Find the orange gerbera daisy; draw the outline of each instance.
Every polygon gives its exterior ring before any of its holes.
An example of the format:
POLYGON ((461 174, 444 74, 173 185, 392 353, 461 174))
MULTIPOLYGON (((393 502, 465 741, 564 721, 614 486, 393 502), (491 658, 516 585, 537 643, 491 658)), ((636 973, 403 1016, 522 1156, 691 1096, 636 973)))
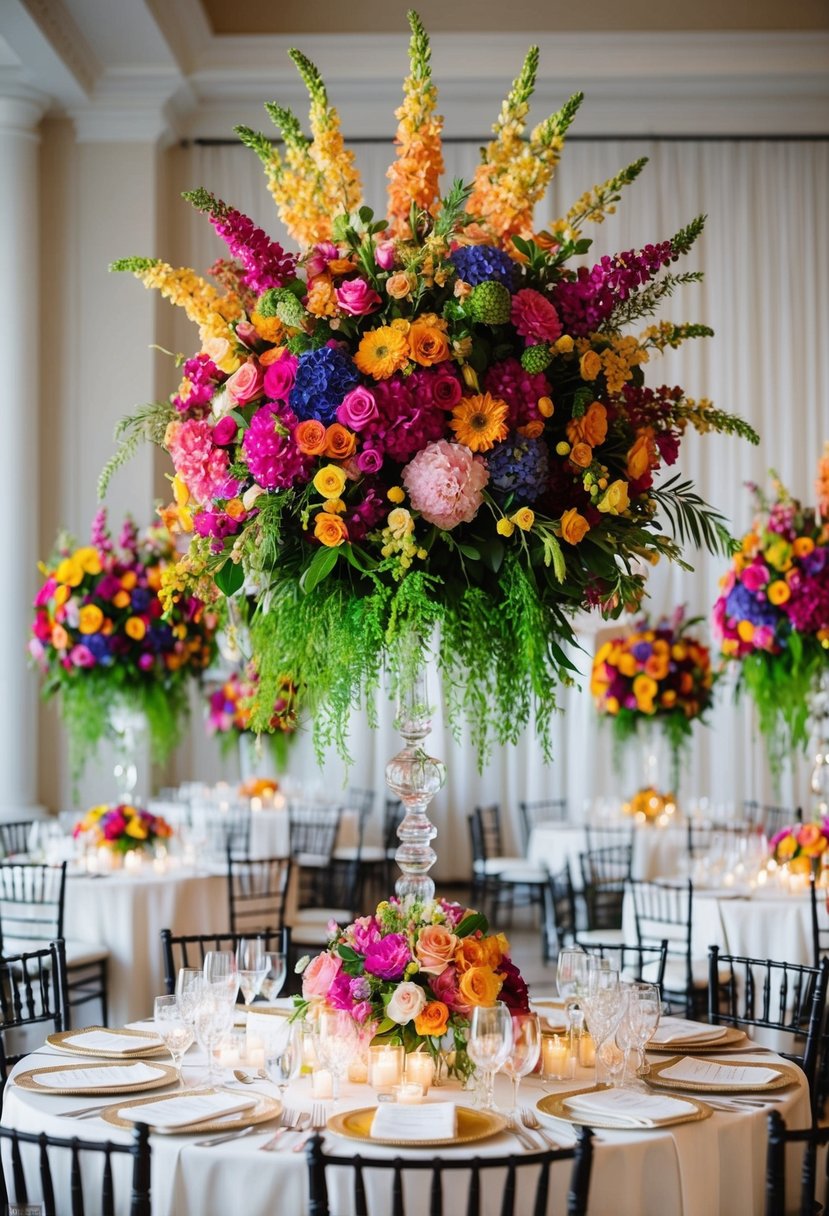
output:
POLYGON ((376 380, 383 380, 388 378, 408 362, 409 356, 407 336, 400 330, 391 326, 383 326, 365 333, 354 357, 354 362, 360 371, 376 380))
POLYGON ((506 438, 508 431, 507 421, 508 407, 504 401, 493 397, 488 393, 463 398, 452 412, 452 418, 449 425, 454 432, 456 440, 476 452, 488 451, 498 442, 506 438))

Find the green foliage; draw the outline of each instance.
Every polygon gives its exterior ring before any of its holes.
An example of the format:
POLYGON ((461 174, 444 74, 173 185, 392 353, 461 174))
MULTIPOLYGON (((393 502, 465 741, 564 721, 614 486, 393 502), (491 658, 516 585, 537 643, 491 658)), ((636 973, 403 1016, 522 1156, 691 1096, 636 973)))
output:
POLYGON ((703 230, 707 217, 703 214, 692 220, 685 228, 680 230, 671 240, 672 253, 676 256, 687 254, 703 230))
POLYGON ((652 495, 668 518, 674 535, 681 545, 691 544, 698 549, 703 547, 713 554, 721 553, 728 557, 740 547, 728 531, 723 515, 711 507, 695 492, 691 481, 681 481, 678 473, 662 486, 652 490, 652 495))
POLYGON ((99 501, 103 499, 114 474, 130 460, 146 441, 162 447, 168 424, 176 418, 176 411, 173 405, 168 402, 155 402, 138 408, 134 414, 120 420, 115 429, 116 450, 104 466, 99 477, 97 489, 99 501))
POLYGON ((742 659, 737 689, 748 691, 756 707, 759 729, 765 741, 772 774, 778 776, 785 762, 797 751, 805 753, 809 743, 809 698, 820 672, 827 662, 826 653, 815 637, 791 631, 783 652, 773 655, 763 651, 756 651, 742 659))
POLYGON ((618 302, 610 315, 600 327, 602 331, 614 332, 643 317, 654 315, 658 310, 663 300, 670 297, 678 286, 703 281, 703 272, 687 272, 680 274, 667 273, 661 278, 650 282, 639 291, 632 292, 626 300, 618 302))

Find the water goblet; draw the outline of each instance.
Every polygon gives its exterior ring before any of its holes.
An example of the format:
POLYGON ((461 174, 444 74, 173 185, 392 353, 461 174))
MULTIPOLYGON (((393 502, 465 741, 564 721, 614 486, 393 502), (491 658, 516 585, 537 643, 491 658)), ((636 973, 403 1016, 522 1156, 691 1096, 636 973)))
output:
POLYGON ((516 1115, 519 1110, 519 1088, 521 1079, 533 1070, 539 1058, 541 1045, 541 1030, 538 1016, 530 1013, 513 1013, 511 1017, 512 1027, 512 1046, 502 1068, 513 1084, 513 1109, 516 1115))
POLYGON ((233 1008, 227 998, 227 985, 220 981, 209 984, 205 983, 200 992, 194 1011, 194 1027, 197 1040, 206 1053, 208 1062, 208 1084, 213 1085, 218 1076, 215 1064, 214 1053, 222 1039, 232 1029, 233 1019, 233 1008))
POLYGON ((246 1008, 248 1008, 258 994, 269 969, 264 939, 260 938, 241 938, 238 943, 236 955, 237 972, 240 986, 246 1008))
POLYGON ((205 954, 203 971, 205 982, 209 985, 223 985, 227 1000, 230 1005, 235 1004, 239 988, 239 978, 235 955, 232 951, 209 951, 205 954))
POLYGON ((287 958, 284 952, 270 952, 265 956, 269 967, 261 986, 261 992, 267 1002, 271 1003, 275 1002, 284 984, 287 973, 287 958))
POLYGON ((183 1086, 182 1067, 182 1057, 195 1040, 194 1028, 185 1018, 175 995, 164 995, 154 998, 154 1022, 156 1030, 170 1052, 177 1075, 179 1085, 183 1086))
POLYGON ((586 989, 587 977, 591 964, 591 958, 580 946, 559 951, 556 970, 556 983, 559 996, 564 1000, 566 1016, 569 1024, 572 1009, 578 1002, 578 997, 586 989))
POLYGON ((494 1110, 494 1074, 505 1064, 512 1047, 513 1030, 510 1009, 502 1002, 497 1002, 491 1007, 476 1006, 473 1010, 467 1045, 467 1055, 481 1071, 484 1079, 484 1091, 481 1109, 494 1110))
POLYGON ((283 1100, 288 1085, 299 1073, 302 1061, 302 1044, 299 1024, 290 1023, 282 1034, 268 1036, 265 1041, 264 1067, 269 1079, 279 1088, 280 1096, 283 1100))
POLYGON ((613 1035, 626 1007, 626 991, 620 984, 618 970, 601 966, 591 966, 588 976, 587 992, 581 999, 587 1022, 588 1029, 594 1042, 596 1055, 596 1084, 605 1084, 607 1073, 603 1049, 613 1035))
POLYGON ((194 1016, 195 1006, 200 988, 204 982, 204 973, 202 969, 189 968, 181 967, 177 974, 175 992, 182 1017, 192 1024, 194 1016))
POLYGON ((660 1020, 662 1009, 658 985, 641 982, 630 985, 628 1019, 631 1024, 633 1039, 632 1045, 637 1051, 637 1063, 636 1072, 639 1077, 646 1076, 650 1070, 645 1051, 645 1046, 657 1028, 660 1020))
POLYGON ((341 1080, 346 1076, 350 1064, 358 1050, 357 1026, 350 1013, 343 1010, 326 1009, 321 1011, 315 1023, 315 1045, 319 1063, 330 1071, 332 1078, 332 1098, 335 1103, 339 1097, 341 1080))

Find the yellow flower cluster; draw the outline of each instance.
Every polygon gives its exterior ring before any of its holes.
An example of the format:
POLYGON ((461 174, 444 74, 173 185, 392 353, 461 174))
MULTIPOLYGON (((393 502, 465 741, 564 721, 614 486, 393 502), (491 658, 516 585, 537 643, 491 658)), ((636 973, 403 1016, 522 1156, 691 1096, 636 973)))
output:
POLYGON ((168 299, 175 305, 183 308, 189 320, 198 325, 201 339, 232 336, 231 324, 244 318, 243 308, 237 296, 230 292, 223 296, 211 285, 189 268, 174 268, 166 263, 159 261, 145 268, 134 271, 135 275, 148 288, 158 289, 163 297, 168 299))
POLYGON ((428 552, 419 546, 414 536, 414 519, 406 508, 396 507, 388 513, 387 524, 381 534, 383 545, 381 551, 383 557, 396 557, 397 566, 393 576, 397 579, 401 579, 412 564, 415 558, 425 560, 428 552))

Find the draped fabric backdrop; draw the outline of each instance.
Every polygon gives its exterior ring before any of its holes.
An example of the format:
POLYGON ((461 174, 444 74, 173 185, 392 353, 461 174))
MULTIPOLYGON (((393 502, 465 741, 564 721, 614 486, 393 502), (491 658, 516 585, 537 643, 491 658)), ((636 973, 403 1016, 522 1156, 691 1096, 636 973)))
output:
MULTIPOLYGON (((829 236, 829 146, 826 142, 603 140, 568 143, 550 194, 536 213, 540 225, 562 214, 584 191, 642 155, 650 158, 642 175, 624 194, 616 215, 588 231, 595 244, 585 261, 669 237, 700 212, 709 216, 703 236, 676 269, 705 271, 704 283, 683 288, 661 308, 658 318, 706 322, 716 330, 715 338, 690 343, 645 368, 648 385, 681 384, 690 396, 705 398, 748 419, 762 436, 759 448, 728 437, 686 437, 677 468, 724 514, 737 535, 750 525, 753 503, 745 482, 764 483, 773 467, 795 495, 813 503, 816 460, 829 431, 829 236)), ((594 799, 617 796, 633 787, 613 774, 609 734, 599 725, 586 689, 598 618, 579 636, 584 650, 575 656, 583 675, 578 687, 561 690, 555 729, 555 762, 546 766, 531 732, 514 748, 497 749, 481 774, 467 741, 455 742, 444 720, 436 675, 430 687, 436 709, 428 749, 447 763, 447 784, 434 803, 432 816, 438 827, 436 877, 450 878, 468 873, 467 815, 477 803, 499 801, 506 820, 508 849, 519 845, 518 801, 564 795, 576 819, 594 799)), ((707 728, 697 725, 679 793, 687 805, 704 795, 714 804, 773 797, 770 774, 749 702, 734 703, 730 681, 721 688, 707 728)), ((255 155, 242 148, 192 146, 175 156, 176 187, 187 190, 200 184, 248 214, 288 247, 255 155)), ((688 552, 693 573, 663 564, 650 577, 650 609, 658 614, 686 602, 690 614, 708 618, 727 559, 688 552)), ((391 706, 381 692, 380 728, 373 733, 358 713, 352 720, 350 784, 383 790, 385 762, 399 748, 391 706)), ((203 271, 223 250, 206 219, 182 205, 176 210, 176 242, 182 262, 203 271)), ((367 201, 378 214, 385 214, 385 171, 392 153, 391 144, 354 143, 367 201)), ((289 773, 334 789, 343 782, 343 766, 335 756, 319 771, 308 729, 293 748, 289 773)), ((202 737, 197 724, 180 759, 182 776, 220 775, 213 744, 202 737)), ((479 153, 472 142, 445 146, 446 178, 470 178, 479 153)), ((779 794, 788 806, 808 805, 808 764, 799 761, 782 779, 779 794)), ((176 349, 190 351, 193 335, 175 322, 176 349)))

